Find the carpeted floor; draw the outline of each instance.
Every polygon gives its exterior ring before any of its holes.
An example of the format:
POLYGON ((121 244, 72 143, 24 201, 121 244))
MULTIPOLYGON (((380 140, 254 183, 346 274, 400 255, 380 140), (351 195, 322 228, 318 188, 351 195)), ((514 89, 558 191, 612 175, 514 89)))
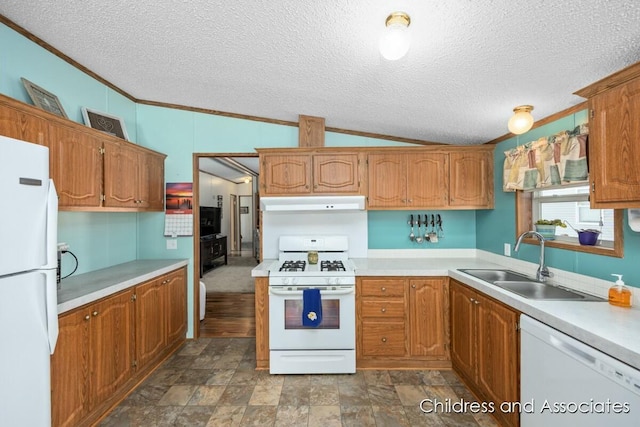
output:
POLYGON ((223 292, 254 293, 254 281, 251 275, 251 270, 259 263, 251 256, 228 256, 228 264, 217 267, 204 274, 201 280, 204 282, 208 293, 215 292, 223 292))

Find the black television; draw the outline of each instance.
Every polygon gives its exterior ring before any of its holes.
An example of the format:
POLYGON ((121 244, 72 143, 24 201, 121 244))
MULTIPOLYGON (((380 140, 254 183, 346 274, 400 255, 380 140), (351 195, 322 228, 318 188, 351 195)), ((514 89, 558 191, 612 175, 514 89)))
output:
POLYGON ((208 207, 200 206, 200 237, 206 236, 213 235, 221 233, 221 207, 208 207))

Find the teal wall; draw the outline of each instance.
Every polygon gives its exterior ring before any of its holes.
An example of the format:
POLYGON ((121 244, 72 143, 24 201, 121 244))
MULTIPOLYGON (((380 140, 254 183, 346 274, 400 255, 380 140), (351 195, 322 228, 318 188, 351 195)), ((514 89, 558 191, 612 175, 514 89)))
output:
MULTIPOLYGON (((85 106, 124 118, 130 141, 167 154, 165 176, 166 182, 193 182, 193 153, 248 153, 259 147, 296 147, 298 143, 298 129, 293 127, 137 104, 80 71, 4 25, 0 24, 0 93, 30 103, 29 98, 20 80, 23 76, 58 96, 69 118, 82 124, 81 107, 85 106)), ((369 211, 368 237, 370 249, 394 249, 477 248, 501 254, 505 242, 513 243, 515 236, 514 194, 501 192, 503 151, 515 146, 574 126, 586 120, 586 114, 580 113, 534 130, 522 136, 500 143, 495 150, 496 209, 492 210, 470 211, 369 211), (408 217, 410 213, 441 213, 446 237, 436 244, 417 244, 409 241, 408 217)), ((91 271, 136 259, 155 258, 186 258, 190 259, 189 284, 193 279, 193 239, 189 237, 178 238, 178 250, 166 250, 163 213, 95 213, 61 212, 59 223, 59 241, 67 242, 80 261, 77 274, 91 271)), ((620 259, 549 249, 548 260, 550 266, 609 280, 609 273, 622 273, 629 284, 640 286, 640 272, 632 269, 631 260, 640 257, 640 234, 631 232, 625 222, 625 259, 620 259)), ((333 147, 358 146, 365 147, 412 145, 403 143, 331 132, 325 134, 325 145, 333 147)), ((516 256, 533 262, 537 260, 537 247, 524 247, 516 256)), ((63 274, 70 272, 73 262, 65 257, 63 274)), ((189 286, 190 308, 193 296, 189 286)))
MULTIPOLYGON (((564 130, 573 130, 578 124, 588 123, 587 110, 579 112, 532 130, 524 134, 499 143, 494 152, 495 210, 476 211, 476 248, 503 255, 504 243, 511 243, 514 247, 516 238, 515 193, 502 191, 504 152, 515 147, 564 130)), ((623 230, 624 236, 624 259, 546 247, 545 252, 545 260, 548 266, 606 280, 614 280, 610 273, 623 274, 625 282, 630 285, 640 287, 640 270, 637 265, 640 255, 640 233, 634 232, 628 226, 627 213, 625 209, 623 230)), ((512 257, 537 263, 539 258, 539 247, 535 245, 523 245, 518 253, 512 252, 512 257)))

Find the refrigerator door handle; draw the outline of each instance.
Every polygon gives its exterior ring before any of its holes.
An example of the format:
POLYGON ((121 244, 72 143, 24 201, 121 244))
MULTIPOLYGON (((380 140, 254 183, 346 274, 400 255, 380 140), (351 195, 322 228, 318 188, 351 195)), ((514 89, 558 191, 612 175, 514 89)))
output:
POLYGON ((58 216, 58 199, 54 183, 50 178, 49 183, 47 202, 46 229, 46 257, 45 274, 46 280, 45 284, 47 325, 48 337, 50 353, 53 354, 57 342, 58 334, 58 317, 57 282, 56 278, 57 266, 57 238, 58 216))
POLYGON ((45 239, 46 249, 46 264, 41 268, 48 269, 57 269, 57 242, 58 212, 58 198, 53 180, 50 178, 47 198, 46 221, 46 235, 45 239))
POLYGON ((47 330, 50 354, 53 354, 56 346, 59 331, 58 320, 58 308, 56 274, 56 270, 47 269, 42 271, 45 276, 45 297, 47 325, 47 330))

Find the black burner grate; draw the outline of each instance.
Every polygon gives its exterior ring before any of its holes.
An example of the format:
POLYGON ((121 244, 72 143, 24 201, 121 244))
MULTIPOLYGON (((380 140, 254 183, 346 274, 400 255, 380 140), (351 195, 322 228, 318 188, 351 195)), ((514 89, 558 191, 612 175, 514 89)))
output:
POLYGON ((301 272, 305 270, 306 266, 306 261, 302 260, 296 261, 291 261, 287 260, 289 261, 284 261, 279 270, 279 271, 286 272, 301 272))
POLYGON ((324 260, 326 261, 321 261, 321 271, 346 271, 346 269, 342 261, 332 261, 324 260))

